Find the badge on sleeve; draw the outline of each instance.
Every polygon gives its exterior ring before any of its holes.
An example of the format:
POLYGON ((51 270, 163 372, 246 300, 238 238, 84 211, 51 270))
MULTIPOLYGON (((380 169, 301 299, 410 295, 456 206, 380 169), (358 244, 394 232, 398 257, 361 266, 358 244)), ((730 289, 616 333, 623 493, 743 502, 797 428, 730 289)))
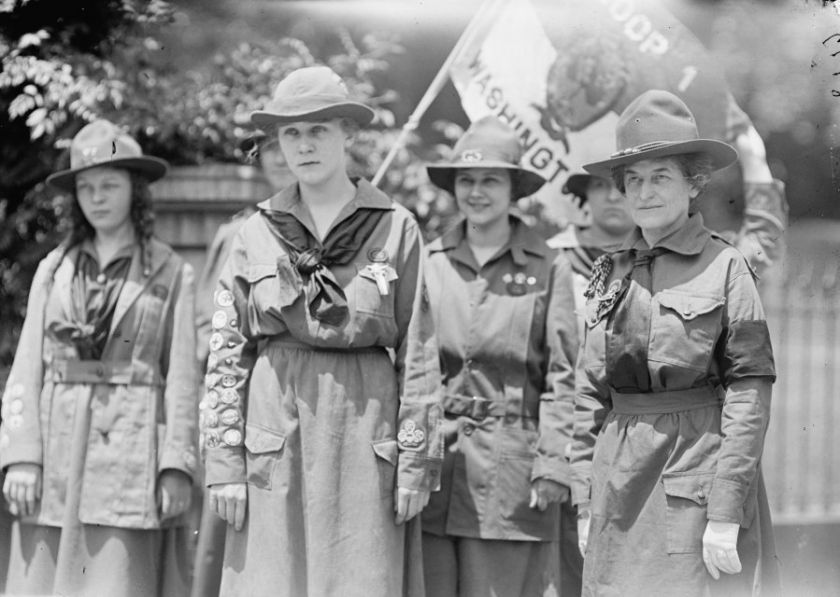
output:
POLYGON ((423 446, 425 439, 425 433, 422 428, 418 427, 415 422, 409 419, 403 422, 397 436, 399 446, 406 450, 418 450, 423 446))
POLYGON ((364 267, 359 273, 359 275, 375 282, 380 295, 385 296, 389 294, 389 286, 390 282, 399 279, 396 271, 388 263, 380 262, 371 263, 364 267))
POLYGON ((231 292, 227 290, 222 290, 217 293, 216 299, 216 304, 222 308, 233 306, 234 298, 231 292))
POLYGON ((228 320, 226 312, 221 310, 214 311, 212 318, 212 327, 215 329, 220 329, 224 327, 228 320))

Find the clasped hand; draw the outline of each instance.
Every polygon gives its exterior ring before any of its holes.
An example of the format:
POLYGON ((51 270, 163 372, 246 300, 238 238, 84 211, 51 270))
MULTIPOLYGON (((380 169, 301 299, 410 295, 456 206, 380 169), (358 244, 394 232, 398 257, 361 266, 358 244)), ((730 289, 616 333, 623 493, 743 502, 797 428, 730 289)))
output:
POLYGON ((540 478, 533 481, 531 485, 529 507, 544 512, 551 503, 562 503, 569 499, 570 493, 568 486, 559 483, 545 478, 540 478))
POLYGON ((3 489, 3 494, 13 515, 28 516, 34 515, 41 497, 42 485, 42 468, 39 464, 27 463, 11 464, 7 469, 3 489))

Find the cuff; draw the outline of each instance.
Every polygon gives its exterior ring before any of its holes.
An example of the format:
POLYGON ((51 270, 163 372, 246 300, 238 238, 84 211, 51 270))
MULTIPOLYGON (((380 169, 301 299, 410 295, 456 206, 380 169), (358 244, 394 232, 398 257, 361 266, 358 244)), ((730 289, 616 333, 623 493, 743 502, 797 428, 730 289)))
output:
POLYGON ((9 465, 27 463, 43 465, 43 455, 41 441, 23 440, 17 437, 13 439, 4 428, 0 432, 0 470, 6 469, 9 465))
POLYGON ((407 452, 400 452, 398 460, 398 471, 397 486, 402 488, 432 492, 440 489, 440 476, 442 465, 442 460, 427 458, 407 452))
POLYGON ((244 448, 240 447, 226 447, 208 448, 206 454, 204 485, 208 487, 215 484, 246 483, 246 472, 244 454, 244 448))
POLYGON ((181 446, 166 446, 163 450, 159 463, 158 470, 159 473, 167 469, 175 469, 183 472, 189 476, 194 481, 197 477, 197 469, 198 461, 195 448, 192 446, 185 447, 181 446))
POLYGON ((571 487, 572 483, 572 474, 571 467, 565 458, 556 458, 541 456, 538 455, 534 462, 531 475, 531 481, 542 478, 554 481, 560 484, 571 487))
POLYGON ((749 487, 741 483, 727 479, 715 478, 707 504, 707 518, 711 520, 741 524, 743 519, 743 509, 749 487))

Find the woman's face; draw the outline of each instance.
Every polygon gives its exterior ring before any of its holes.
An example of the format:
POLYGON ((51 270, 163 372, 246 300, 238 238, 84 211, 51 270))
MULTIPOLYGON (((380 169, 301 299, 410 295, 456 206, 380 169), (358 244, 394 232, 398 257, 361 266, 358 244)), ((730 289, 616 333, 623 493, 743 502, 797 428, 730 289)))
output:
POLYGON ((502 219, 507 218, 512 196, 512 182, 510 172, 503 168, 463 168, 456 171, 454 182, 454 193, 457 205, 470 224, 477 227, 491 227, 502 219))
POLYGON ((284 125, 279 128, 279 142, 282 153, 292 174, 303 184, 310 186, 319 186, 331 180, 337 175, 346 176, 346 161, 345 144, 350 137, 342 127, 340 119, 316 122, 297 122, 284 125))
POLYGON ((130 213, 132 198, 132 190, 130 174, 127 170, 104 166, 87 169, 77 174, 75 178, 77 200, 85 218, 99 235, 117 232, 130 223, 130 213))
POLYGON ((643 231, 656 234, 660 237, 680 227, 688 218, 689 204, 699 193, 686 178, 676 160, 671 158, 641 160, 625 167, 624 175, 625 193, 628 199, 633 220, 643 231))
POLYGON ((620 236, 629 233, 633 224, 627 199, 617 188, 611 180, 597 176, 591 176, 587 185, 587 203, 589 207, 592 219, 592 225, 596 226, 611 235, 620 236))

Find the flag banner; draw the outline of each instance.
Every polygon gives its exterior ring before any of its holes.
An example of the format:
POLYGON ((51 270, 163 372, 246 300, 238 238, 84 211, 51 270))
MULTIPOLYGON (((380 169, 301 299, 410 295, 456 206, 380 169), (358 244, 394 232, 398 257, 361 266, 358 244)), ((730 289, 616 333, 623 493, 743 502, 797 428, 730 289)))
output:
POLYGON ((749 123, 732 105, 720 67, 714 65, 701 43, 655 0, 567 0, 533 4, 528 0, 506 0, 488 14, 486 23, 455 59, 449 73, 471 122, 492 113, 518 132, 525 150, 523 165, 541 173, 549 182, 538 195, 554 218, 568 220, 570 205, 557 200, 568 174, 582 171, 582 164, 607 158, 615 149, 614 129, 620 113, 636 96, 649 89, 664 89, 679 95, 694 113, 702 136, 731 140, 736 125, 739 129, 749 123))

